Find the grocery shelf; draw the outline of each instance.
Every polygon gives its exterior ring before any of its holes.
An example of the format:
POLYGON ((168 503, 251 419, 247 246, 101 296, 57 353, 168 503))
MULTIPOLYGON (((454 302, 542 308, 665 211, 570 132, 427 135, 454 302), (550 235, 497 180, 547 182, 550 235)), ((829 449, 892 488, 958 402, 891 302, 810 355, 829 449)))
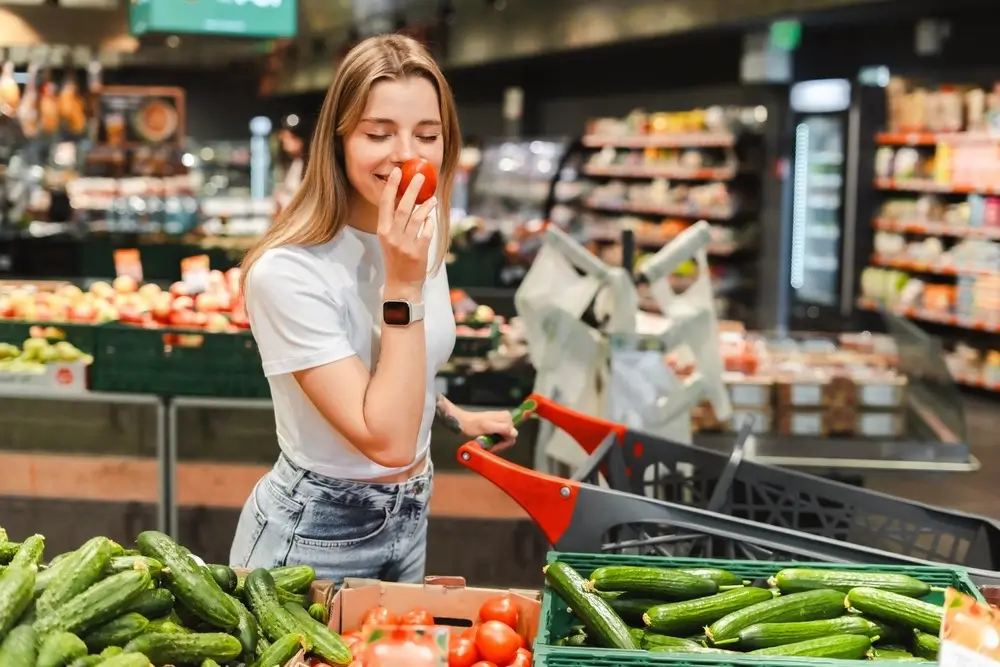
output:
POLYGON ((732 180, 736 175, 736 168, 732 166, 715 168, 688 168, 679 165, 651 167, 611 166, 600 167, 587 164, 583 169, 583 174, 588 176, 646 179, 704 180, 732 180))
POLYGON ((654 133, 650 134, 628 136, 596 135, 585 135, 582 139, 583 146, 590 148, 602 148, 606 147, 639 149, 648 148, 730 147, 736 144, 736 136, 730 133, 702 131, 704 132, 673 132, 658 134, 654 133))
POLYGON ((967 275, 996 277, 1000 275, 1000 271, 968 268, 946 264, 931 264, 919 262, 908 258, 896 258, 877 255, 873 255, 870 260, 874 264, 909 271, 947 276, 967 275))
POLYGON ((882 217, 873 219, 872 225, 876 230, 900 233, 919 234, 931 236, 992 240, 1000 241, 1000 227, 972 227, 955 225, 940 221, 895 219, 882 217))
POLYGON ((933 146, 946 143, 954 144, 959 143, 969 144, 982 143, 995 143, 1000 142, 1000 134, 989 132, 881 132, 876 135, 876 144, 886 146, 933 146))
POLYGON ((628 213, 646 215, 723 221, 733 219, 736 215, 736 210, 730 208, 696 209, 683 205, 670 206, 658 205, 647 205, 625 202, 604 201, 589 199, 583 203, 587 208, 618 213, 628 213))
MULTIPOLYGON (((962 318, 950 313, 940 313, 920 308, 907 307, 903 308, 889 308, 893 314, 910 319, 975 331, 991 333, 1000 333, 1000 319, 996 322, 986 322, 962 318)), ((881 309, 878 302, 861 296, 856 303, 857 307, 861 310, 877 312, 881 309)))
POLYGON ((1000 186, 945 184, 926 179, 909 179, 875 178, 875 187, 880 190, 923 193, 967 195, 968 194, 978 194, 991 195, 1000 194, 1000 186))

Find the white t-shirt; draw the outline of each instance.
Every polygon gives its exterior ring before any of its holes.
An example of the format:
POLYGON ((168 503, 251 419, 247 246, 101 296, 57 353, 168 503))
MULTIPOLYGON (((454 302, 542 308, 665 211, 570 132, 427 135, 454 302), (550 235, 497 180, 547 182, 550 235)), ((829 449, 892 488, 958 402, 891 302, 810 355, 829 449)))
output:
MULTIPOLYGON (((384 283, 384 265, 377 236, 347 226, 330 242, 317 246, 286 246, 265 251, 247 275, 246 304, 252 330, 261 354, 264 373, 268 378, 274 407, 279 447, 298 466, 324 476, 353 479, 371 479, 403 470, 381 467, 361 453, 335 430, 304 394, 292 373, 357 355, 372 372, 377 364, 381 323, 381 288, 384 283)), ((456 330, 444 265, 434 276, 428 276, 423 289, 427 355, 424 410, 417 442, 417 459, 427 453, 436 404, 435 375, 453 352, 456 330)))

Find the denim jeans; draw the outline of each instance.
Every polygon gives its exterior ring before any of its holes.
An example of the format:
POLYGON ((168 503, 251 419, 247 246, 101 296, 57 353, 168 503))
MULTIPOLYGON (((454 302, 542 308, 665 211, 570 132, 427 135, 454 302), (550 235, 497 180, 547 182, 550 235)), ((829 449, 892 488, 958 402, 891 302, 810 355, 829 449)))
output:
POLYGON ((330 478, 301 469, 282 454, 270 472, 258 481, 243 508, 236 531, 230 555, 231 564, 252 569, 305 563, 315 568, 318 578, 332 580, 339 586, 345 577, 377 578, 384 581, 419 582, 423 580, 426 556, 428 505, 432 489, 433 467, 429 460, 425 470, 405 482, 396 484, 370 483, 330 478))

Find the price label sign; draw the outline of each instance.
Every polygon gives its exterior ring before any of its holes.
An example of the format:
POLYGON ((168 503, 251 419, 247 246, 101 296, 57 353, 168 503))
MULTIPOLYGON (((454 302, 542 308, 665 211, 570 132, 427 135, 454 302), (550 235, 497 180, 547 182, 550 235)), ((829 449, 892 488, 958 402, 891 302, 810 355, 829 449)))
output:
POLYGON ((119 249, 114 251, 113 256, 116 277, 131 277, 138 283, 143 282, 143 270, 140 253, 139 249, 119 249))
POLYGON ((198 255, 185 258, 181 260, 181 271, 182 281, 191 294, 198 294, 207 290, 209 282, 210 270, 210 260, 208 255, 198 255))

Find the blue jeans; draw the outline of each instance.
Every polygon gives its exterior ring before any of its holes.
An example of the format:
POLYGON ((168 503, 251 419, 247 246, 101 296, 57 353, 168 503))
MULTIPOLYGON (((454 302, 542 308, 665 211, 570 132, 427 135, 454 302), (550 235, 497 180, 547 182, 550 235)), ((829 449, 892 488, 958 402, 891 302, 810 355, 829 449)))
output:
POLYGON ((236 531, 230 555, 231 565, 249 568, 267 568, 304 563, 315 568, 318 578, 332 580, 339 586, 345 577, 375 578, 380 580, 418 583, 423 580, 426 556, 428 505, 432 489, 433 467, 429 460, 426 470, 401 484, 370 483, 330 478, 300 469, 282 454, 270 472, 259 480, 243 508, 236 531))

